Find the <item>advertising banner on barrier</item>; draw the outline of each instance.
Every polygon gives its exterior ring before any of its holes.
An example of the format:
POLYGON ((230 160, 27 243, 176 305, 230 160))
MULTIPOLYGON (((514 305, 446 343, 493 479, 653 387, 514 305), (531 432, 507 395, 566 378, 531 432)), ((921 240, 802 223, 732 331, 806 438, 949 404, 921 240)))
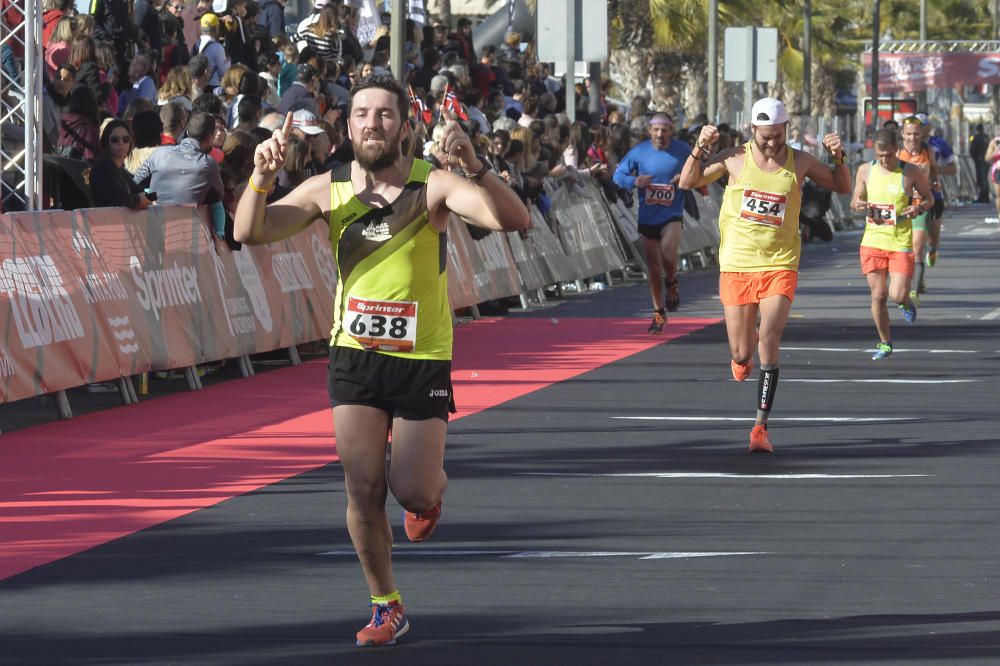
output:
MULTIPOLYGON (((40 212, 0 216, 0 294, 3 302, 0 311, 0 329, 3 333, 3 347, 0 362, 0 397, 6 400, 60 390, 90 381, 106 366, 117 365, 117 356, 111 348, 111 338, 105 337, 99 329, 108 327, 80 287, 74 254, 84 251, 82 239, 74 239, 68 213, 40 212)), ((105 268, 98 263, 95 272, 103 273, 105 268)), ((113 288, 118 292, 123 288, 117 283, 113 288)))

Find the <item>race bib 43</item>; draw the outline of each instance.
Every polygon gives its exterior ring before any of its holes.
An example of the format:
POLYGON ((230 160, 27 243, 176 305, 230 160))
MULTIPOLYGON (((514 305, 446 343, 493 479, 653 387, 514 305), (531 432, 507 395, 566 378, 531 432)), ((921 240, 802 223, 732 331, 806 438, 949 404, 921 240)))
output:
POLYGON ((741 219, 754 223, 767 226, 778 227, 783 224, 787 202, 787 195, 778 194, 746 188, 743 193, 740 215, 741 219))
POLYGON ((675 196, 675 188, 674 184, 654 184, 650 183, 645 186, 645 201, 646 205, 655 205, 669 207, 673 205, 675 196))
POLYGON ((897 218, 896 206, 892 204, 868 203, 868 223, 882 225, 895 225, 897 218))
POLYGON ((370 300, 349 296, 342 326, 345 333, 359 342, 364 348, 381 351, 412 352, 415 346, 417 330, 417 302, 380 301, 370 300))

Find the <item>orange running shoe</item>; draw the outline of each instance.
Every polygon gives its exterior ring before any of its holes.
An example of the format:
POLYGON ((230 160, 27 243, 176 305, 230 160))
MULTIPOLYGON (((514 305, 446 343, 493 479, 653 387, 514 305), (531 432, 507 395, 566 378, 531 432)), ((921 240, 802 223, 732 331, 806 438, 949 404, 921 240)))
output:
POLYGON ((758 424, 753 427, 750 436, 749 453, 762 452, 773 453, 773 447, 768 437, 766 424, 758 424))
POLYGON ((737 382, 742 382, 747 378, 754 368, 754 362, 752 358, 745 364, 739 364, 734 361, 731 361, 731 368, 733 377, 737 382))
POLYGON ((657 311, 653 315, 652 321, 647 330, 648 334, 661 334, 667 318, 661 312, 657 311))
POLYGON ((408 539, 412 542, 420 542, 426 540, 434 530, 442 512, 442 501, 439 501, 435 506, 422 513, 404 512, 404 528, 408 539))
POLYGON ((409 630, 409 625, 402 605, 397 602, 391 602, 386 605, 372 604, 373 614, 371 621, 356 634, 356 645, 360 647, 371 647, 392 645, 409 630))

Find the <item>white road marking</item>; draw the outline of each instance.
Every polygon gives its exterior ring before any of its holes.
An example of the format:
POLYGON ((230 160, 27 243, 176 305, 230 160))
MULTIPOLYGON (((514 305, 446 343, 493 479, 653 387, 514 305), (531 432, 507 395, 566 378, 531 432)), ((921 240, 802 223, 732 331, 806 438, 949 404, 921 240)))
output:
POLYGON ((973 236, 984 236, 993 235, 999 232, 995 229, 980 228, 976 228, 967 231, 961 232, 957 235, 960 236, 966 237, 973 236))
POLYGON ((857 479, 910 478, 927 477, 931 475, 923 474, 833 474, 811 473, 767 474, 744 474, 717 472, 655 472, 633 473, 570 473, 548 472, 527 472, 516 474, 528 476, 589 477, 653 478, 675 479, 688 478, 698 479, 713 478, 731 478, 752 480, 763 479, 791 480, 808 479, 857 479))
MULTIPOLYGON (((918 420, 918 417, 769 417, 768 422, 816 422, 849 423, 898 422, 918 420)), ((708 421, 725 422, 740 422, 755 421, 754 417, 682 416, 612 416, 611 419, 627 420, 689 421, 694 422, 708 421)))
MULTIPOLYGON (((874 348, 870 347, 860 348, 809 347, 782 346, 780 350, 787 351, 810 351, 833 352, 845 352, 854 353, 871 352, 874 348)), ((893 354, 904 353, 961 354, 973 354, 980 353, 976 350, 935 349, 919 349, 893 348, 893 354)))
POLYGON ((790 382, 809 383, 863 383, 880 384, 884 383, 889 384, 952 384, 978 382, 980 379, 815 379, 793 378, 781 378, 782 383, 790 382))
POLYGON ((997 319, 1000 315, 1000 308, 999 308, 981 317, 982 320, 990 320, 997 319))
MULTIPOLYGON (((697 552, 605 551, 524 551, 502 550, 460 550, 401 548, 393 547, 393 557, 493 557, 517 559, 596 558, 623 557, 645 560, 662 559, 679 559, 734 556, 765 555, 770 553, 761 551, 731 552, 697 552)), ((342 549, 323 552, 319 555, 339 557, 357 557, 354 550, 342 549)))

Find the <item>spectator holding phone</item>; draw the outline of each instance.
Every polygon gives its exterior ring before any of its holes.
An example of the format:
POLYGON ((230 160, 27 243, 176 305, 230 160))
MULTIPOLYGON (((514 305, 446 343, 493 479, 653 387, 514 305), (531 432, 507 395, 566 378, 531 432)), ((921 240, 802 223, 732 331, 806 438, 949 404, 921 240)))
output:
POLYGON ((133 138, 128 123, 120 119, 112 119, 105 127, 100 140, 101 154, 92 167, 90 181, 91 197, 96 207, 127 207, 138 210, 146 208, 152 203, 143 193, 124 166, 126 158, 132 150, 133 138))

